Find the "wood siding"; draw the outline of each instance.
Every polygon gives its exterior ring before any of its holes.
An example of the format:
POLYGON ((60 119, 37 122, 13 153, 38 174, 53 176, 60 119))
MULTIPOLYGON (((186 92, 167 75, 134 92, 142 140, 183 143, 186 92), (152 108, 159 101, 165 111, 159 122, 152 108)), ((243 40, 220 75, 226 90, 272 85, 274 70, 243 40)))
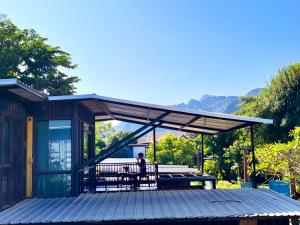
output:
POLYGON ((26 147, 25 136, 26 111, 27 103, 21 99, 14 96, 13 94, 0 90, 0 199, 1 197, 0 208, 5 208, 25 198, 25 179, 26 175, 25 164, 26 147), (4 156, 7 154, 8 149, 8 156, 4 156), (6 190, 8 187, 8 194, 6 190), (5 159, 4 157, 9 157, 5 159))

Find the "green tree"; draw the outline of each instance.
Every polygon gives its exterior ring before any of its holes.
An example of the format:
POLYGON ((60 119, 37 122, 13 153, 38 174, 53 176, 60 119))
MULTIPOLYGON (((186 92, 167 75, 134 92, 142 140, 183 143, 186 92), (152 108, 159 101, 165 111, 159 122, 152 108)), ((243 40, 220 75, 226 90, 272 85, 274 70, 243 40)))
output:
POLYGON ((231 165, 231 177, 241 177, 243 170, 243 156, 246 151, 249 155, 250 153, 251 145, 249 131, 248 129, 241 129, 236 131, 235 132, 235 136, 236 138, 232 144, 228 147, 224 149, 224 158, 226 163, 230 165, 231 165))
POLYGON ((73 94, 76 90, 75 85, 79 80, 79 78, 75 76, 68 76, 65 71, 76 68, 76 65, 72 63, 70 54, 60 49, 61 48, 49 45, 46 38, 42 37, 33 29, 20 29, 4 16, 0 14, 0 78, 17 78, 22 82, 35 89, 49 95, 56 95, 73 94))
POLYGON ((234 142, 236 140, 237 136, 235 132, 230 132, 222 134, 216 136, 212 136, 207 139, 205 143, 206 145, 207 150, 206 151, 206 155, 209 155, 213 157, 213 161, 210 162, 208 161, 204 163, 210 166, 205 168, 212 168, 211 162, 212 163, 214 163, 215 168, 211 171, 206 171, 212 173, 213 171, 215 172, 213 175, 217 176, 218 179, 224 179, 230 181, 236 177, 234 173, 232 173, 231 169, 234 163, 234 161, 229 159, 226 155, 225 153, 227 148, 231 146, 234 142))
MULTIPOLYGON (((110 137, 110 143, 112 143, 114 141, 119 141, 123 139, 132 133, 129 131, 120 131, 118 132, 117 132, 110 137)), ((115 153, 112 157, 117 158, 127 158, 128 156, 128 151, 127 153, 128 147, 129 146, 125 146, 115 153)), ((137 142, 137 140, 134 141, 129 144, 136 144, 137 142)))
POLYGON ((270 175, 276 178, 284 179, 288 180, 292 179, 296 179, 297 183, 300 184, 300 127, 296 127, 290 134, 292 140, 286 143, 279 143, 267 144, 260 148, 256 149, 256 156, 258 160, 257 170, 268 177, 270 175))
MULTIPOLYGON (((108 147, 114 142, 120 141, 131 133, 130 131, 118 131, 113 127, 111 122, 96 122, 95 134, 96 136, 95 143, 96 141, 96 154, 98 154, 102 150, 108 147)), ((119 158, 127 157, 129 155, 126 153, 127 147, 124 147, 114 154, 112 157, 119 158)), ((137 141, 134 141, 130 143, 133 144, 137 143, 137 141)))
MULTIPOLYGON (((156 145, 157 163, 161 164, 172 165, 185 165, 194 166, 195 162, 194 158, 195 158, 197 150, 196 149, 195 142, 191 140, 187 139, 181 139, 178 137, 170 133, 168 133, 157 141, 156 145)), ((153 155, 154 153, 153 144, 151 144, 147 152, 147 158, 152 161, 153 161, 153 155)))
POLYGON ((277 74, 271 80, 265 90, 261 92, 258 96, 247 100, 242 106, 239 114, 243 115, 267 118, 272 118, 274 122, 274 125, 261 126, 256 130, 264 143, 271 143, 279 141, 285 142, 291 140, 288 134, 290 130, 294 129, 294 127, 300 125, 300 63, 289 64, 288 66, 278 70, 277 74))
POLYGON ((102 150, 111 144, 112 138, 113 136, 116 132, 115 128, 113 127, 111 122, 96 122, 95 131, 95 136, 96 154, 97 154, 102 150))

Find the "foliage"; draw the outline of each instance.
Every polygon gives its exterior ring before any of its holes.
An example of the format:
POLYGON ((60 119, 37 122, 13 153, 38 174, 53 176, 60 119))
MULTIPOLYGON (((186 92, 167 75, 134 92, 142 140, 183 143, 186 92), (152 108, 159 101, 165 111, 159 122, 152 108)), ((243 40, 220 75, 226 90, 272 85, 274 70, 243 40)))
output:
MULTIPOLYGON (((161 164, 170 165, 187 165, 192 166, 195 164, 195 160, 196 152, 197 152, 195 142, 191 140, 187 139, 181 139, 178 137, 170 133, 169 133, 157 140, 156 147, 157 163, 161 164)), ((153 161, 154 152, 153 145, 151 143, 150 147, 147 152, 147 158, 152 161, 153 161)))
POLYGON ((112 140, 112 136, 114 135, 116 131, 111 122, 96 122, 95 131, 95 136, 96 154, 97 154, 103 149, 111 143, 110 140, 112 140))
MULTIPOLYGON (((114 142, 116 142, 124 138, 130 134, 132 132, 126 131, 118 131, 113 127, 111 122, 96 122, 96 126, 95 131, 96 135, 96 139, 95 143, 96 147, 96 154, 100 153, 102 150, 108 147, 114 142)), ((124 149, 121 149, 115 154, 111 157, 116 157, 121 158, 127 156, 126 152, 126 147, 122 148, 124 149)), ((132 144, 136 143, 136 141, 135 140, 132 144)))
POLYGON ((231 177, 241 177, 243 170, 243 157, 244 153, 249 154, 251 147, 250 139, 250 135, 248 129, 240 129, 242 130, 235 131, 235 134, 236 138, 232 144, 227 148, 224 149, 224 156, 225 162, 230 165, 231 165, 231 177))
MULTIPOLYGON (((229 161, 225 154, 225 150, 230 146, 232 145, 236 138, 236 133, 234 132, 228 132, 230 133, 219 134, 221 135, 209 137, 205 142, 207 150, 206 150, 205 154, 214 157, 212 158, 216 161, 214 169, 210 164, 214 162, 205 161, 205 164, 208 164, 212 170, 205 170, 205 171, 223 179, 230 180, 234 179, 234 175, 231 173, 231 169, 233 165, 233 162, 229 161)), ((209 169, 208 165, 206 168, 209 169)))
POLYGON ((254 116, 266 118, 271 118, 275 121, 273 126, 261 126, 258 130, 259 136, 263 138, 263 143, 269 143, 281 141, 288 141, 292 139, 288 135, 289 131, 300 125, 300 63, 295 63, 278 70, 277 74, 272 78, 267 87, 256 97, 249 99, 243 104, 239 113, 240 115, 254 116))
POLYGON ((262 173, 266 175, 271 175, 278 178, 283 179, 295 179, 299 184, 300 180, 300 128, 296 127, 289 135, 294 139, 286 143, 280 143, 268 144, 256 150, 256 156, 259 162, 257 169, 262 173))
MULTIPOLYGON (((110 142, 111 143, 115 141, 119 141, 126 137, 130 134, 132 133, 129 131, 120 131, 118 132, 117 132, 111 137, 110 142)), ((117 158, 124 158, 128 157, 128 155, 127 151, 128 147, 125 147, 121 149, 112 156, 112 157, 117 158)), ((137 142, 138 141, 134 141, 129 144, 136 144, 137 142)))
POLYGON ((40 36, 34 29, 20 29, 4 16, 0 14, 0 78, 17 78, 22 82, 35 89, 49 95, 56 95, 73 94, 75 91, 75 85, 79 80, 79 78, 75 76, 69 76, 64 72, 77 67, 72 63, 70 54, 57 47, 52 46, 46 43, 47 39, 40 36))

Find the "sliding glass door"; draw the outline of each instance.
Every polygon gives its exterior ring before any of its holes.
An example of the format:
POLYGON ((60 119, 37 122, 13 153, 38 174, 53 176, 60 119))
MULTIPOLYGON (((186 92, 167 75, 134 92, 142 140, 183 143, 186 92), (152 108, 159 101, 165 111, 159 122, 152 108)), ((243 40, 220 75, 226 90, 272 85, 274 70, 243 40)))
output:
POLYGON ((36 128, 36 153, 35 176, 35 184, 34 195, 42 197, 50 197, 69 196, 71 193, 71 144, 72 142, 71 137, 72 131, 71 120, 52 120, 48 121, 37 121, 36 128))

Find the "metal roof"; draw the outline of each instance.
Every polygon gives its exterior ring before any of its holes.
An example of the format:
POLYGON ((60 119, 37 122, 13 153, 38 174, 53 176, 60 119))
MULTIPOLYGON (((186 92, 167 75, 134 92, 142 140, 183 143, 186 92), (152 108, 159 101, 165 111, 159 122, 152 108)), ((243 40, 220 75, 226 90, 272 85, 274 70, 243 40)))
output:
POLYGON ((19 80, 12 78, 14 79, 0 79, 0 87, 8 88, 7 89, 8 91, 17 95, 28 100, 33 101, 42 101, 47 100, 47 96, 44 95, 32 89, 18 81, 19 80))
POLYGON ((212 135, 218 134, 224 132, 249 126, 253 124, 273 124, 272 120, 219 113, 179 109, 174 107, 158 105, 119 99, 101 96, 95 94, 83 95, 45 96, 21 83, 16 79, 0 79, 0 87, 5 87, 11 92, 31 101, 76 101, 81 103, 86 106, 89 110, 95 114, 96 121, 115 120, 140 124, 146 124, 167 112, 169 114, 158 121, 160 127, 188 132, 212 135))
POLYGON ((69 222, 84 222, 111 223, 138 222, 158 222, 162 221, 215 220, 213 219, 223 220, 249 218, 284 217, 300 217, 300 202, 266 189, 233 189, 231 190, 191 190, 128 192, 89 194, 83 194, 77 197, 51 198, 46 199, 40 198, 27 199, 8 209, 0 212, 0 224, 52 223, 69 222))
POLYGON ((157 122, 161 122, 160 127, 195 133, 202 133, 212 135, 249 126, 253 124, 272 124, 273 120, 233 115, 229 114, 180 109, 169 106, 163 106, 119 99, 100 96, 93 94, 89 95, 79 95, 57 96, 50 96, 48 101, 79 101, 94 113, 96 121, 115 120, 140 124, 146 124, 168 111, 169 114, 157 122))

